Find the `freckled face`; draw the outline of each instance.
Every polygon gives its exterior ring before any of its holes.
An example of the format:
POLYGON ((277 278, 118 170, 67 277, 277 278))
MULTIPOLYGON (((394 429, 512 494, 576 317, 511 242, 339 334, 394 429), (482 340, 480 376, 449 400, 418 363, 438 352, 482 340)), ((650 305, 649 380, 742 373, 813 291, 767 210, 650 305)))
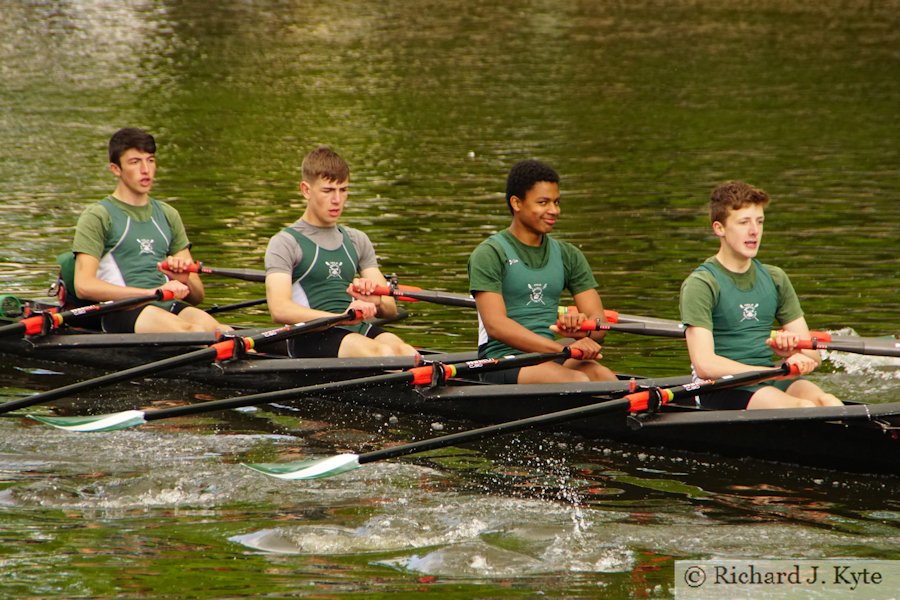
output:
POLYGON ((729 212, 724 224, 717 221, 713 224, 714 233, 723 241, 723 249, 731 256, 737 259, 750 259, 755 258, 759 250, 763 234, 764 216, 764 208, 759 205, 750 205, 743 208, 729 212))

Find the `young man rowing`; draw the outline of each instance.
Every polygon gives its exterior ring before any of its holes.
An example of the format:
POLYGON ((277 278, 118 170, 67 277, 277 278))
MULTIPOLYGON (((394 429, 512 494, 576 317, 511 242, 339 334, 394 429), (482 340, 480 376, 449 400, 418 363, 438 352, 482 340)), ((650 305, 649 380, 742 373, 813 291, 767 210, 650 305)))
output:
MULTIPOLYGON (((348 197, 350 171, 346 162, 329 147, 321 146, 307 155, 303 162, 300 190, 308 204, 300 219, 271 238, 266 251, 266 290, 269 310, 274 322, 292 324, 343 312, 351 308, 359 309, 365 318, 395 316, 398 312, 393 298, 371 294, 375 286, 388 284, 378 267, 373 245, 364 232, 337 224, 348 197)), ((374 325, 358 321, 289 341, 289 352, 294 357, 356 357, 414 355, 418 352, 397 336, 374 325)))
POLYGON ((468 266, 470 291, 476 301, 479 318, 479 356, 491 358, 526 352, 559 352, 565 347, 555 339, 554 332, 574 339, 570 347, 583 351, 583 360, 571 359, 515 369, 485 373, 481 376, 492 383, 550 383, 616 379, 615 374, 594 360, 601 358, 599 342, 605 332, 580 332, 579 325, 586 319, 605 319, 601 299, 596 289, 597 283, 582 252, 569 243, 559 241, 549 236, 560 214, 559 176, 552 168, 538 161, 526 160, 514 165, 507 176, 506 200, 513 219, 509 228, 483 241, 470 256, 468 266), (564 288, 572 294, 577 311, 559 316, 558 309, 564 288), (559 318, 563 326, 557 330, 556 323, 559 318))
MULTIPOLYGON (((695 270, 682 284, 680 301, 681 317, 686 327, 686 341, 694 372, 698 378, 718 378, 773 365, 773 351, 787 362, 798 366, 802 374, 808 374, 818 367, 821 358, 815 350, 796 350, 797 340, 809 338, 810 333, 797 296, 788 277, 782 269, 760 263, 756 258, 762 240, 765 209, 770 200, 766 192, 741 181, 731 181, 718 186, 711 194, 709 209, 712 228, 720 243, 719 251, 695 270), (781 324, 782 330, 771 338, 772 325, 776 321, 781 324)), ((728 390, 701 397, 702 406, 718 409, 740 409, 787 408, 841 405, 840 400, 806 379, 795 378, 728 390)))
POLYGON ((71 255, 62 255, 63 272, 74 269, 74 292, 79 300, 98 302, 141 296, 159 289, 171 290, 177 300, 166 302, 155 302, 135 309, 110 313, 103 316, 101 324, 104 331, 149 333, 230 330, 207 313, 190 305, 200 303, 204 297, 203 284, 197 275, 186 273, 184 269, 193 262, 188 239, 178 210, 150 197, 156 170, 156 144, 152 135, 140 129, 126 128, 116 132, 108 142, 109 168, 117 180, 116 188, 110 196, 86 209, 78 219, 71 255), (160 272, 156 266, 163 261, 168 262, 168 270, 160 272))

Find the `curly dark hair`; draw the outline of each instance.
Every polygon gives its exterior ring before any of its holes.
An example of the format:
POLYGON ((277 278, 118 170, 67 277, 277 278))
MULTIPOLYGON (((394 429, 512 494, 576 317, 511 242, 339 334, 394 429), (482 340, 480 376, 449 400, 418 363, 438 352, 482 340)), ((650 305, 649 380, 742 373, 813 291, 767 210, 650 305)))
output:
POLYGON ((506 199, 510 212, 513 213, 511 202, 513 195, 523 200, 527 193, 536 183, 541 182, 559 183, 560 178, 557 172, 549 166, 537 160, 530 159, 518 162, 511 168, 507 178, 506 191, 506 199))

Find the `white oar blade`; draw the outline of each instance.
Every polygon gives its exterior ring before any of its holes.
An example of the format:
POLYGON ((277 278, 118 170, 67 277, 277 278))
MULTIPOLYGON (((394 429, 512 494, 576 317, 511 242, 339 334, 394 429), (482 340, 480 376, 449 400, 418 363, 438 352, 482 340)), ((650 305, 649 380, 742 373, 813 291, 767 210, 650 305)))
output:
POLYGON ((350 453, 333 456, 326 459, 300 461, 288 463, 244 464, 248 468, 273 477, 289 480, 304 480, 330 477, 359 468, 358 455, 350 453))
POLYGON ((112 431, 125 429, 146 423, 143 411, 135 410, 130 410, 116 413, 102 415, 61 417, 49 417, 34 415, 27 415, 32 419, 67 431, 78 432, 91 432, 112 431))

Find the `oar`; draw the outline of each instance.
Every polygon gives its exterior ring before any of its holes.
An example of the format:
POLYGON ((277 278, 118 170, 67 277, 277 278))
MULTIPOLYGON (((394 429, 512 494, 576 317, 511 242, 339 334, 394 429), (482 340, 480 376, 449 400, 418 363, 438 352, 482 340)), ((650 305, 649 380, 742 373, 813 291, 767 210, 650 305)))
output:
MULTIPOLYGON (((257 282, 265 282, 265 272, 261 270, 251 269, 231 269, 207 267, 201 262, 195 262, 186 269, 187 272, 235 278, 248 281, 257 282)), ((168 265, 165 260, 157 265, 160 270, 168 269, 168 265)))
POLYGON ((752 371, 719 379, 665 388, 654 388, 628 394, 621 398, 484 427, 361 454, 345 453, 318 460, 263 464, 245 464, 251 469, 278 478, 292 480, 329 477, 358 468, 364 464, 479 440, 496 435, 585 418, 607 413, 624 413, 646 411, 653 405, 654 411, 658 406, 679 398, 704 394, 724 389, 746 385, 777 377, 799 375, 798 368, 783 364, 781 368, 752 371))
POLYGON ((560 358, 580 357, 580 350, 568 348, 561 352, 551 353, 530 353, 496 359, 482 359, 450 364, 434 363, 416 367, 404 371, 256 394, 150 411, 133 410, 103 415, 66 417, 48 417, 27 415, 31 418, 70 431, 89 432, 119 430, 143 424, 150 421, 244 407, 268 403, 350 391, 388 384, 406 383, 414 386, 440 383, 448 378, 502 369, 528 366, 560 358))
MULTIPOLYGON (((584 320, 580 325, 580 331, 613 331, 644 335, 651 335, 678 338, 683 338, 685 334, 683 324, 674 321, 670 323, 664 322, 639 322, 619 323, 619 313, 612 311, 603 311, 608 322, 604 323, 599 319, 584 320)), ((562 326, 562 322, 557 322, 558 327, 562 326)))
POLYGON ((120 382, 203 361, 225 360, 233 357, 240 347, 250 349, 260 344, 284 340, 301 334, 331 326, 344 321, 353 320, 362 316, 354 308, 343 314, 327 316, 307 322, 265 331, 248 337, 230 337, 205 348, 116 372, 4 403, 0 407, 0 414, 120 382))
POLYGON ((376 286, 372 295, 391 296, 402 301, 412 302, 423 301, 445 305, 473 308, 476 306, 474 298, 467 294, 461 294, 448 292, 429 291, 413 286, 393 284, 385 286, 376 286))
MULTIPOLYGON (((668 322, 658 320, 642 322, 635 322, 619 323, 620 315, 614 311, 604 311, 609 323, 603 323, 598 319, 584 320, 580 326, 580 331, 614 331, 645 335, 652 335, 665 337, 680 338, 685 337, 685 327, 682 323, 674 321, 668 322)), ((827 337, 830 341, 831 337, 827 332, 811 331, 811 335, 817 338, 827 337)), ((558 321, 557 326, 562 326, 558 321)))
MULTIPOLYGON (((387 295, 402 301, 412 302, 423 301, 444 305, 472 308, 476 307, 475 299, 470 295, 450 292, 424 290, 418 287, 394 283, 392 278, 392 282, 387 286, 376 286, 372 295, 387 295)), ((648 328, 655 327, 661 331, 657 334, 673 337, 683 337, 683 327, 681 323, 674 320, 625 314, 612 310, 604 310, 604 315, 609 323, 645 323, 648 328), (678 331, 682 332, 680 336, 673 335, 678 331)))
MULTIPOLYGON (((392 284, 385 286, 376 286, 373 291, 373 295, 391 296, 398 300, 411 302, 424 301, 445 305, 473 308, 477 305, 472 296, 459 293, 423 290, 414 286, 392 284)), ((646 332, 655 327, 660 331, 659 335, 668 335, 674 337, 683 337, 683 328, 680 323, 663 319, 647 318, 621 314, 612 310, 605 310, 604 315, 609 323, 627 322, 637 324, 633 331, 625 326, 621 331, 646 332), (681 331, 680 336, 673 335, 677 331, 681 331), (643 323, 644 327, 636 326, 643 323)), ((593 321, 585 321, 586 325, 593 321)), ((587 331, 594 329, 583 329, 587 331)))
POLYGON ((215 314, 228 311, 237 310, 244 308, 251 307, 267 303, 267 298, 258 298, 256 299, 248 300, 222 306, 215 305, 205 310, 209 314, 215 314))
POLYGON ((21 335, 37 335, 55 330, 72 320, 76 320, 84 317, 101 315, 154 301, 174 299, 174 293, 169 290, 157 289, 153 294, 100 303, 59 312, 46 311, 11 324, 0 327, 0 336, 21 335))
POLYGON ((799 341, 796 347, 800 349, 825 350, 837 351, 867 355, 900 357, 900 340, 894 339, 861 338, 843 337, 836 339, 826 332, 811 332, 811 338, 799 341))

